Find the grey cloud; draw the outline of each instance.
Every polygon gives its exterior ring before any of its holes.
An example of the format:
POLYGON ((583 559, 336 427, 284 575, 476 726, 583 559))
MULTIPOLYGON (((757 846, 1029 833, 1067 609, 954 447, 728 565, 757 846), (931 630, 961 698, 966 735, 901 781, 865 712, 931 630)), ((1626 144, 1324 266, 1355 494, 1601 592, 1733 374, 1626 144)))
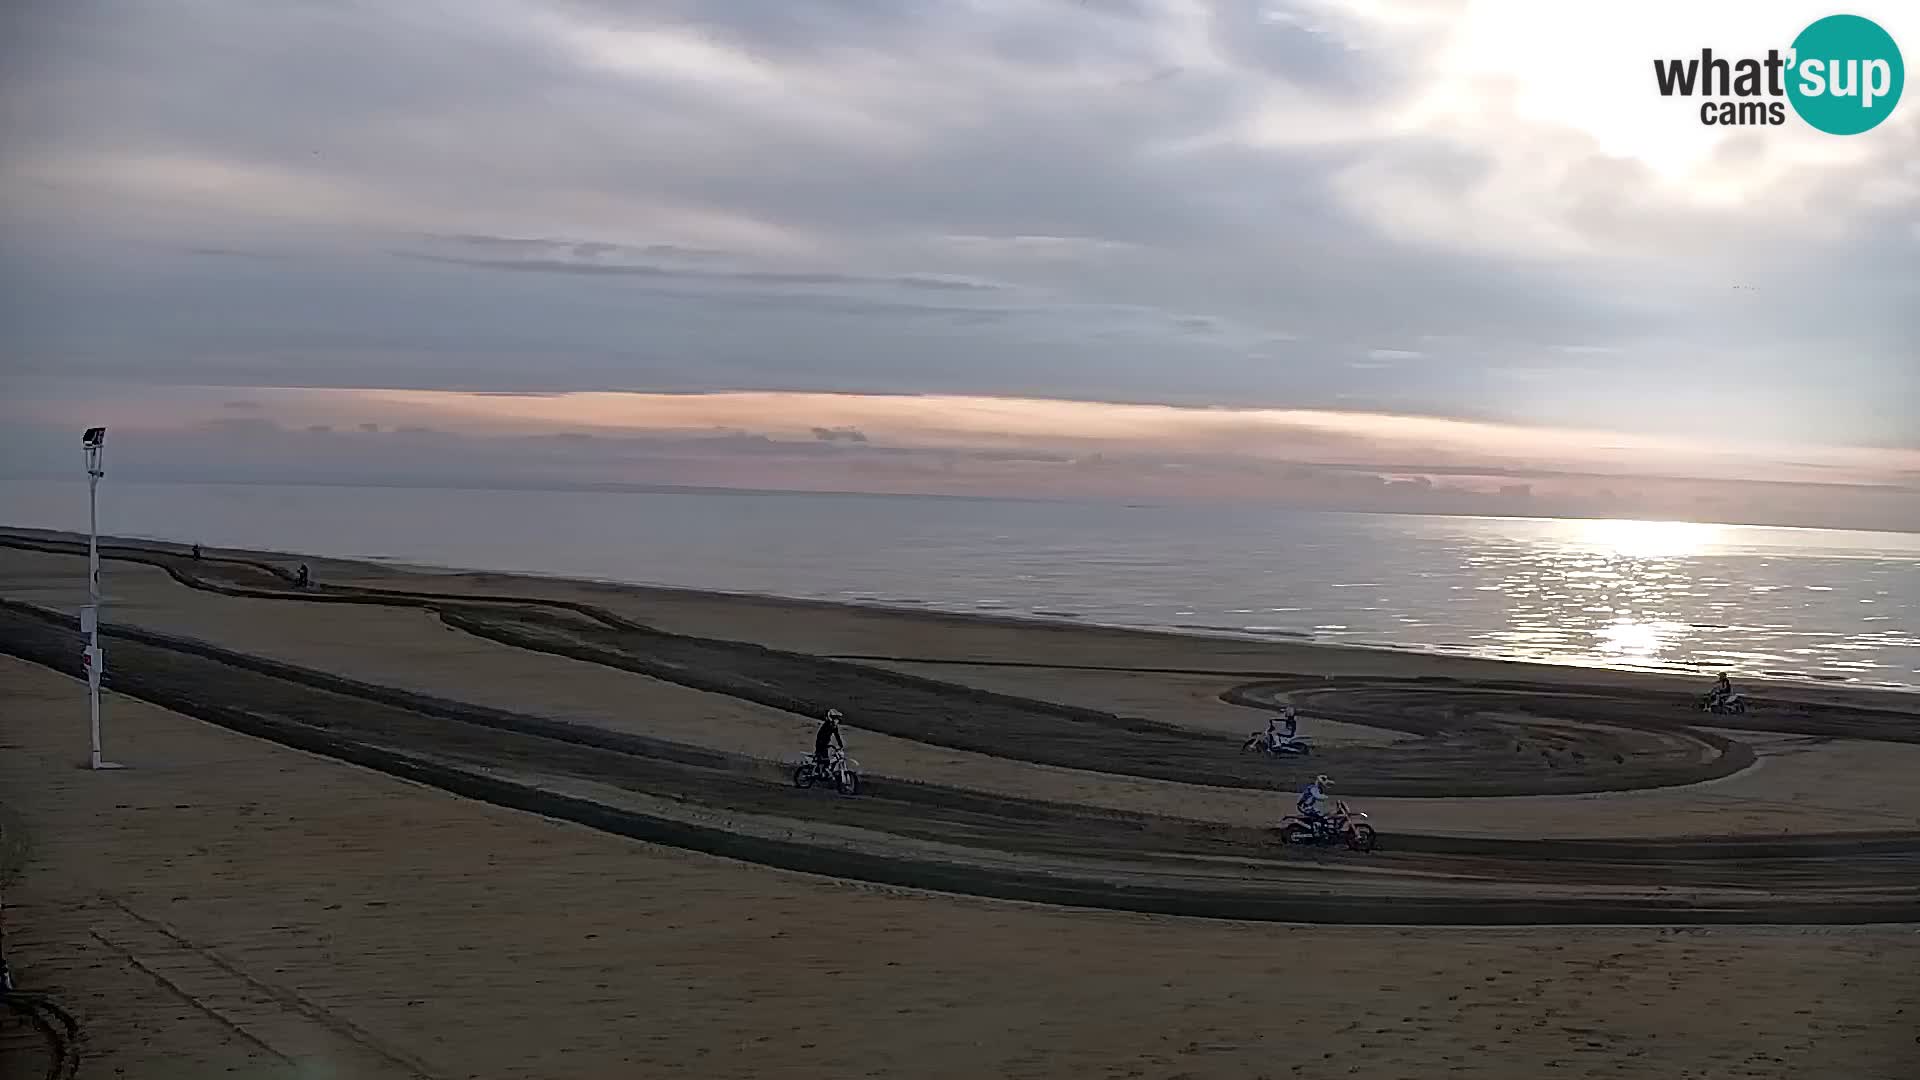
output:
POLYGON ((815 439, 822 442, 843 442, 861 444, 867 443, 869 439, 864 433, 855 428, 847 427, 826 428, 822 427, 813 427, 811 431, 815 439))
POLYGON ((260 417, 211 418, 196 425, 200 430, 231 435, 252 435, 275 434, 283 430, 279 424, 270 418, 260 417))
POLYGON ((283 254, 268 252, 248 251, 214 247, 190 247, 183 249, 190 254, 212 257, 263 260, 282 260, 288 257, 283 254))
POLYGON ((1141 19, 1158 8, 1153 0, 1073 0, 1078 6, 1099 15, 1122 19, 1141 19))
MULTIPOLYGON (((1074 463, 1077 459, 1070 454, 1033 450, 1008 450, 982 449, 966 451, 966 456, 986 461, 1029 462, 1047 464, 1061 464, 1074 463)), ((1099 454, 1090 455, 1097 458, 1099 454)))
POLYGON ((685 260, 708 260, 727 257, 729 253, 717 249, 665 243, 634 245, 601 240, 519 237, 467 233, 455 234, 427 234, 421 237, 426 240, 473 248, 543 254, 553 257, 568 256, 581 259, 595 259, 618 254, 633 257, 685 260))
MULTIPOLYGON (((523 272, 611 276, 675 278, 691 281, 732 282, 775 285, 873 285, 934 292, 983 293, 1007 291, 1007 286, 985 281, 921 274, 906 274, 890 276, 866 276, 823 271, 701 270, 637 263, 617 263, 541 258, 512 259, 463 257, 422 252, 395 251, 394 256, 483 269, 523 272)), ((573 249, 616 250, 615 244, 572 244, 573 249)))
MULTIPOLYGON (((1209 39, 1228 65, 1177 67, 1170 4, 1042 4, 987 22, 974 8, 930 0, 757 4, 584 2, 474 8, 456 20, 424 5, 255 5, 203 2, 161 10, 39 3, 10 9, 0 84, 0 167, 103 156, 127 162, 128 188, 9 187, 0 243, 0 341, 19 370, 78 369, 158 381, 450 387, 481 390, 780 388, 1010 392, 1155 401, 1373 405, 1411 412, 1671 424, 1610 400, 1628 386, 1686 413, 1735 389, 1795 403, 1814 424, 1893 443, 1916 438, 1911 343, 1920 339, 1914 196, 1900 187, 1920 113, 1898 114, 1859 169, 1778 201, 1715 212, 1676 209, 1639 166, 1607 157, 1577 138, 1539 137, 1537 154, 1565 167, 1541 202, 1552 223, 1611 244, 1607 258, 1463 251, 1385 224, 1348 198, 1370 177, 1396 178, 1452 207, 1491 191, 1502 173, 1495 147, 1455 137, 1372 134, 1368 111, 1420 87, 1434 43, 1357 17, 1335 21, 1318 7, 1216 4, 1209 39), (748 55, 784 93, 596 67, 544 32, 526 10, 623 30, 672 25, 748 55), (1246 146, 1220 133, 1275 107, 1338 107, 1354 133, 1305 145, 1246 146), (255 179, 281 202, 252 214, 242 196, 189 210, 145 168, 244 191, 255 179), (1429 360, 1388 377, 1347 365, 1356 347, 1433 338, 1429 360), (1072 236, 1080 242, 1039 259, 1011 244, 949 244, 956 237, 1072 236), (1608 371, 1580 373, 1537 358, 1567 341, 1608 354, 1608 371), (1734 308, 1721 265, 1751 270, 1766 300, 1734 308), (1538 400, 1515 394, 1509 372, 1529 367, 1558 392, 1538 400), (273 222, 312 213, 304 233, 273 222)), ((1757 166, 1770 151, 1752 142, 1724 153, 1757 166)))
POLYGON ((1280 3, 1276 0, 1217 0, 1212 9, 1212 40, 1217 48, 1251 68, 1318 93, 1337 95, 1343 99, 1389 97, 1403 91, 1410 76, 1410 62, 1418 63, 1418 54, 1386 50, 1384 41, 1370 40, 1364 30, 1319 4, 1280 3))
POLYGON ((617 0, 563 0, 562 7, 584 14, 597 24, 613 26, 645 26, 663 22, 695 27, 756 52, 776 57, 843 49, 856 45, 897 45, 932 32, 951 6, 938 0, 817 0, 813 2, 760 5, 713 4, 697 0, 658 0, 643 7, 617 0))

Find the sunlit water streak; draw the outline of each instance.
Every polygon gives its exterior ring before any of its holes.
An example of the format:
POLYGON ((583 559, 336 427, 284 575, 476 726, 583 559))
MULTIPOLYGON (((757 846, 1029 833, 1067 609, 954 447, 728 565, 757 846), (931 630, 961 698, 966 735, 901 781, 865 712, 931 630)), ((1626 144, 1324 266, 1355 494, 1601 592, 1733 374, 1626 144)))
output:
MULTIPOLYGON (((103 490, 103 529, 132 534, 450 565, 1213 633, 1382 645, 1586 665, 1808 677, 1920 688, 1920 535, 1668 523, 1449 518, 1322 514, 1264 509, 813 495, 676 494, 114 483, 103 490)), ((84 485, 0 479, 0 521, 75 529, 85 524, 84 485)))

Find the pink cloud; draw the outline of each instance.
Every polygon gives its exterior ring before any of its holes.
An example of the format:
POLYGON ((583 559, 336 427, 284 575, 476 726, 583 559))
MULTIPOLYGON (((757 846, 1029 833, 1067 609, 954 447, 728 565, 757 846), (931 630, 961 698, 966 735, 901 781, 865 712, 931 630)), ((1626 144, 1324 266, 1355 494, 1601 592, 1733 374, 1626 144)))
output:
POLYGON ((1897 483, 1920 475, 1920 450, 1713 441, 1580 429, 1535 427, 1435 417, 1318 410, 1203 408, 1018 398, 753 392, 696 394, 586 393, 528 397, 461 394, 432 391, 345 391, 352 400, 420 412, 438 426, 528 431, 579 430, 654 432, 753 431, 777 437, 805 438, 815 427, 857 430, 876 442, 905 447, 962 449, 1018 447, 1079 452, 1224 455, 1261 461, 1399 467, 1512 469, 1820 484, 1897 483))
MULTIPOLYGON (((1920 531, 1920 449, 1733 442, 1388 414, 1316 410, 1203 408, 1015 398, 752 392, 692 394, 603 393, 504 395, 419 391, 248 389, 245 416, 230 408, 233 390, 176 387, 117 409, 94 397, 84 411, 129 434, 121 443, 184 473, 231 470, 240 462, 263 475, 389 479, 402 473, 436 482, 575 484, 664 484, 879 492, 1250 500, 1328 509, 1663 518, 1920 531)), ((41 403, 35 420, 73 422, 56 403, 41 403)))

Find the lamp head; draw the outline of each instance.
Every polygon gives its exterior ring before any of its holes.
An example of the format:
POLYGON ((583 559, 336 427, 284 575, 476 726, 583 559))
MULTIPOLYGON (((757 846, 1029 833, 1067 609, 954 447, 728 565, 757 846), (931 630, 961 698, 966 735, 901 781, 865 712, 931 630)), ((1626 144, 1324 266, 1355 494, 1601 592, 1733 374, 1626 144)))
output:
POLYGON ((106 431, 106 427, 92 427, 85 430, 83 437, 83 446, 90 449, 96 449, 103 446, 106 431))

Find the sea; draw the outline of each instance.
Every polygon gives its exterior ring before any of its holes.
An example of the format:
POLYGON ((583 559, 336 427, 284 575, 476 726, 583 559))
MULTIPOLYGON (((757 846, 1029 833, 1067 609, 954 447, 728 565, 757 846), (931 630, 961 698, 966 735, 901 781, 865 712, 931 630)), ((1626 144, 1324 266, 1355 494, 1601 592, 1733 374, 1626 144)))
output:
MULTIPOLYGON (((1238 637, 1394 648, 1574 665, 1819 680, 1920 691, 1920 534, 1662 522, 1344 514, 1256 506, 717 491, 592 491, 117 481, 110 477, 99 492, 102 533, 422 564, 1238 637)), ((0 524, 85 530, 88 514, 84 481, 0 477, 0 524)))

